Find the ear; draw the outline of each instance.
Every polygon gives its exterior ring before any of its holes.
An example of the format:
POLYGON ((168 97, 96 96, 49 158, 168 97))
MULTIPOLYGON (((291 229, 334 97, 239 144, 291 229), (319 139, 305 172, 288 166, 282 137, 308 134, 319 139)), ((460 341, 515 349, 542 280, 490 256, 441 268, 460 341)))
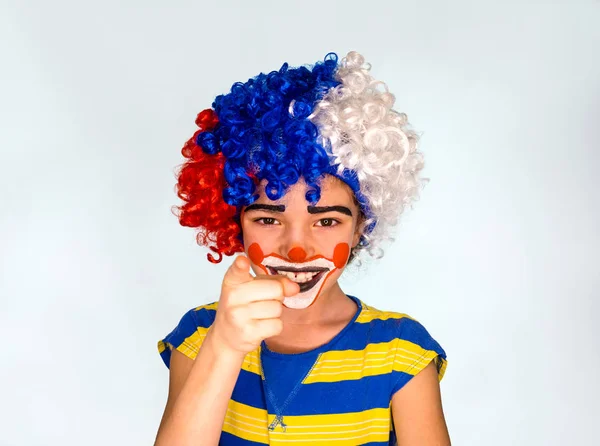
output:
POLYGON ((354 235, 353 237, 352 244, 351 248, 354 249, 358 244, 360 240, 361 233, 358 230, 354 235))
POLYGON ((362 235, 364 228, 364 224, 365 220, 364 216, 361 211, 359 214, 357 223, 354 235, 353 236, 352 244, 352 248, 355 248, 358 244, 362 235))

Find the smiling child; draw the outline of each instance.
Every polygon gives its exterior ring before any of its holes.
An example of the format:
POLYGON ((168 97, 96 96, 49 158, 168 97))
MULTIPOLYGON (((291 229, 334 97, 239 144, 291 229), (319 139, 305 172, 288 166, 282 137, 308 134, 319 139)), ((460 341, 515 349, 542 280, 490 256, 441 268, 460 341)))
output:
POLYGON ((395 100, 385 84, 372 78, 362 55, 352 51, 340 61, 333 52, 311 67, 283 68, 233 85, 229 94, 217 96, 211 109, 201 111, 196 121, 199 129, 181 150, 187 160, 178 175, 178 195, 185 203, 178 208, 180 224, 198 229, 197 240, 218 256, 207 254, 212 264, 239 252, 223 279, 218 301, 187 310, 174 330, 158 342, 159 352, 170 373, 168 398, 155 445, 324 445, 450 445, 442 407, 439 383, 447 367, 446 353, 419 321, 404 313, 377 310, 355 296, 344 293, 337 281, 349 263, 382 256, 381 244, 388 239, 404 208, 418 197, 423 163, 416 133, 410 130, 406 115, 392 109, 395 100))

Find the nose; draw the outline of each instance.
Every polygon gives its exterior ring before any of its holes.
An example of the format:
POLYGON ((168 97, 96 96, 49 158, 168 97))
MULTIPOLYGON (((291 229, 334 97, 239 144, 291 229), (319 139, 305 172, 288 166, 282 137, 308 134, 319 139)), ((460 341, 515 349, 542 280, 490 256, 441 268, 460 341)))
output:
POLYGON ((294 262, 302 262, 306 259, 307 255, 306 251, 301 247, 293 247, 288 253, 288 258, 294 262))

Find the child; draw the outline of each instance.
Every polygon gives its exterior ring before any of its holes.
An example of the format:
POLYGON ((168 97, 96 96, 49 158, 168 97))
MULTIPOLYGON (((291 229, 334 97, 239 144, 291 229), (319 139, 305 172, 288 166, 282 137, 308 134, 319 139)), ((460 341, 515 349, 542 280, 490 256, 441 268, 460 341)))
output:
POLYGON ((208 260, 218 264, 224 255, 240 254, 225 274, 218 302, 193 308, 185 314, 175 329, 158 343, 160 355, 170 371, 169 395, 155 445, 258 445, 263 444, 334 445, 450 445, 442 408, 439 384, 447 367, 446 353, 418 321, 403 313, 380 311, 341 290, 338 279, 349 262, 359 262, 367 254, 380 258, 381 248, 406 205, 417 198, 423 161, 417 149, 418 136, 408 128, 407 115, 393 111, 394 98, 384 83, 373 80, 361 54, 351 52, 339 62, 333 52, 311 67, 290 68, 286 62, 281 69, 232 86, 230 93, 216 97, 212 108, 198 114, 199 129, 181 151, 188 160, 179 171, 178 196, 186 202, 179 209, 180 224, 198 228, 197 240, 217 254, 208 254, 208 260))

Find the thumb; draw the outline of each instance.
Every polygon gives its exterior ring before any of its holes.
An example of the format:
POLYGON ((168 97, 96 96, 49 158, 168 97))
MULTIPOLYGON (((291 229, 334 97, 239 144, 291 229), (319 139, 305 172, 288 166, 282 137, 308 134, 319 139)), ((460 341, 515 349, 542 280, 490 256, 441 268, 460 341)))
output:
POLYGON ((224 286, 234 286, 242 284, 253 280, 254 279, 250 272, 250 261, 247 257, 243 255, 238 255, 234 260, 231 266, 229 267, 224 276, 223 283, 224 286))

